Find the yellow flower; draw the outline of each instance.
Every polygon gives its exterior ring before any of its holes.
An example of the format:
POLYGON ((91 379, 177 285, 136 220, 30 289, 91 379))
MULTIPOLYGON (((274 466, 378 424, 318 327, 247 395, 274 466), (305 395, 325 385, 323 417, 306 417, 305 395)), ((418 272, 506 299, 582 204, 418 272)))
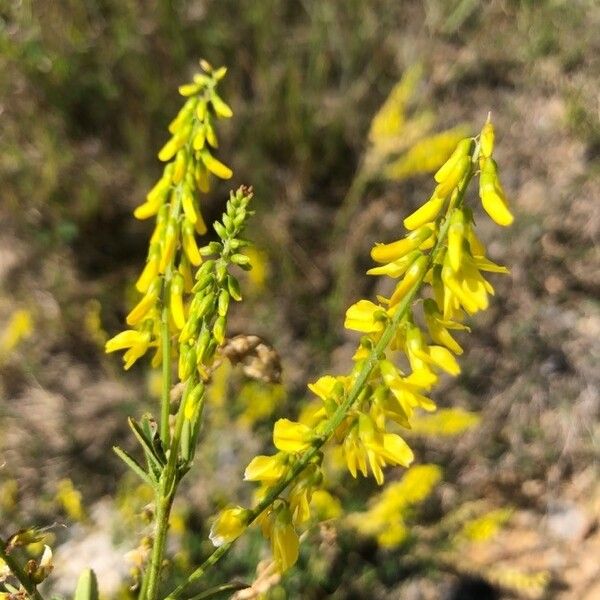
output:
POLYGON ((480 152, 482 157, 486 158, 490 158, 493 152, 495 135, 494 128, 488 115, 488 119, 487 121, 482 129, 480 136, 480 152))
POLYGON ((121 350, 128 349, 124 356, 125 368, 127 370, 133 365, 138 358, 145 354, 150 344, 151 335, 149 331, 126 330, 121 332, 106 342, 105 347, 105 352, 109 353, 121 350))
POLYGON ((408 377, 402 377, 400 372, 390 361, 382 360, 379 364, 383 379, 386 385, 398 403, 403 414, 410 420, 415 408, 419 407, 429 411, 435 410, 436 406, 434 402, 429 398, 421 393, 422 391, 430 388, 437 378, 429 371, 424 370, 415 372, 408 377))
POLYGON ((434 299, 426 299, 424 302, 424 311, 426 326, 433 341, 444 346, 459 356, 464 352, 462 348, 451 335, 447 329, 457 329, 468 330, 469 328, 461 324, 452 321, 444 320, 434 299))
POLYGON ((447 305, 454 296, 460 305, 470 314, 474 314, 480 310, 486 310, 489 304, 488 297, 488 293, 493 293, 493 288, 483 277, 476 267, 471 257, 463 257, 463 263, 461 267, 458 271, 454 271, 448 264, 444 264, 442 271, 442 280, 446 289, 452 293, 445 298, 444 307, 444 318, 450 318, 453 312, 452 307, 447 305))
POLYGON ((384 323, 387 318, 385 310, 380 306, 368 300, 362 300, 350 306, 346 312, 346 316, 344 328, 365 333, 370 333, 382 331, 384 327, 384 323))
POLYGON ((414 455, 406 443, 399 435, 383 432, 378 429, 369 415, 360 413, 357 426, 351 430, 344 441, 344 452, 348 468, 352 476, 357 477, 357 470, 367 477, 367 463, 371 470, 379 486, 384 480, 382 468, 387 464, 407 466, 412 462, 414 455))
POLYGON ((230 168, 225 165, 213 156, 210 153, 207 149, 202 150, 200 155, 201 159, 208 170, 218 177, 222 179, 230 179, 233 173, 230 168))
POLYGON ((317 515, 320 520, 337 519, 343 514, 343 510, 340 501, 325 490, 319 489, 312 494, 311 503, 311 508, 317 515))
POLYGON ((183 293, 184 281, 182 275, 176 272, 173 276, 170 286, 170 312, 177 329, 181 330, 185 324, 185 313, 183 303, 183 293))
POLYGON ((434 193, 430 199, 413 213, 404 219, 404 224, 405 228, 411 231, 416 229, 436 219, 444 206, 446 198, 442 197, 439 197, 434 193))
POLYGON ((283 453, 279 453, 272 456, 259 455, 253 458, 246 468, 244 474, 244 480, 259 481, 269 483, 274 483, 283 477, 287 470, 287 456, 283 453))
POLYGON ((134 308, 130 312, 127 316, 126 320, 129 325, 134 326, 143 320, 155 305, 159 296, 161 284, 160 280, 156 279, 152 283, 146 293, 134 308))
POLYGON ((454 271, 458 271, 462 263, 463 243, 467 226, 464 211, 460 209, 455 209, 450 218, 450 224, 448 232, 448 251, 447 255, 450 265, 454 271))
POLYGON ((479 183, 479 194, 484 209, 493 221, 502 226, 508 226, 513 223, 514 217, 510 211, 506 197, 503 189, 498 178, 497 165, 493 159, 488 158, 481 161, 481 171, 479 183))
POLYGON ((296 563, 299 551, 299 538, 291 522, 291 516, 288 508, 285 506, 279 510, 274 522, 271 534, 271 544, 273 556, 278 571, 282 573, 286 571, 296 563))
POLYGON ((380 263, 387 263, 395 261, 406 255, 410 252, 418 248, 434 233, 433 229, 429 227, 422 227, 410 233, 406 238, 387 244, 376 244, 371 251, 371 256, 374 261, 380 263))
POLYGON ((368 275, 386 275, 393 278, 397 278, 404 274, 407 270, 421 254, 421 251, 416 250, 396 260, 379 267, 370 268, 367 272, 368 275))
POLYGON ((33 320, 30 311, 23 309, 17 309, 10 317, 6 327, 0 336, 0 355, 7 354, 11 351, 24 339, 30 336, 33 330, 33 320))
POLYGON ((422 278, 429 263, 429 258, 423 255, 416 259, 407 271, 402 281, 398 283, 389 301, 390 308, 396 306, 413 288, 418 281, 422 278))
POLYGON ((307 449, 311 444, 313 433, 311 428, 303 424, 285 419, 280 419, 274 424, 273 437, 274 445, 278 450, 289 453, 297 453, 307 449))
POLYGON ((212 525, 209 537, 212 543, 217 547, 230 542, 236 539, 243 533, 247 526, 247 520, 249 511, 239 506, 234 506, 226 509, 222 511, 212 525))

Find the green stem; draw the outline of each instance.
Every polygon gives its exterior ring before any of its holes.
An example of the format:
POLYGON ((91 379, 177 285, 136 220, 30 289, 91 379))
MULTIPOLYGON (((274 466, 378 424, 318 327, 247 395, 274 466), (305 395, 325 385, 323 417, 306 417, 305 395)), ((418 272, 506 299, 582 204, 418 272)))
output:
MULTIPOLYGON (((346 416, 348 411, 357 400, 362 392, 370 376, 396 332, 401 321, 406 315, 416 295, 420 289, 425 275, 434 262, 446 238, 450 221, 447 217, 442 224, 436 245, 429 256, 429 266, 400 303, 394 315, 386 327, 381 337, 362 367, 348 395, 332 416, 323 432, 314 440, 313 444, 292 467, 284 478, 277 483, 266 497, 251 511, 247 521, 248 526, 255 521, 262 512, 270 506, 273 502, 300 474, 307 467, 323 446, 332 436, 346 416)), ((222 558, 234 543, 230 542, 219 547, 181 584, 168 595, 164 600, 177 600, 188 586, 202 577, 208 569, 222 558)), ((463 186, 459 192, 459 197, 463 195, 471 176, 470 172, 465 178, 463 186)))
POLYGON ((169 518, 174 496, 174 488, 169 483, 165 470, 162 475, 160 485, 156 493, 156 503, 155 530, 146 591, 146 600, 157 600, 159 580, 169 525, 169 518), (171 487, 172 493, 169 493, 169 487, 171 487))
POLYGON ((27 592, 32 599, 37 600, 43 600, 43 598, 39 592, 35 583, 31 581, 31 580, 19 564, 6 550, 6 544, 2 538, 0 538, 0 557, 6 564, 14 576, 27 592))

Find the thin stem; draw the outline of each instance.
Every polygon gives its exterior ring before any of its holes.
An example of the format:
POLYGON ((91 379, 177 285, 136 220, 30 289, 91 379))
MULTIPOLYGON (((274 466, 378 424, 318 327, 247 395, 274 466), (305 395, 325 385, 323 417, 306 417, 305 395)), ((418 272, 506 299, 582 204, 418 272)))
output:
MULTIPOLYGON (((174 466, 172 457, 179 449, 171 447, 168 463, 162 471, 155 495, 155 519, 154 536, 150 563, 140 595, 141 600, 156 600, 158 596, 158 585, 168 530, 169 520, 175 486, 171 485, 174 466)), ((169 321, 169 310, 167 282, 169 278, 170 266, 163 282, 161 319, 162 371, 160 434, 164 450, 170 447, 170 425, 169 420, 170 412, 171 372, 172 368, 171 359, 171 347, 169 321)))
POLYGON ((160 485, 156 493, 156 502, 155 533, 153 542, 151 559, 148 574, 148 580, 146 592, 146 600, 157 600, 158 596, 158 587, 169 524, 169 518, 173 500, 174 493, 169 493, 169 484, 165 469, 162 474, 160 485))
POLYGON ((31 581, 31 580, 19 564, 6 550, 6 542, 0 537, 0 557, 7 565, 14 576, 28 593, 30 597, 36 600, 43 600, 43 598, 39 592, 35 583, 31 581))
MULTIPOLYGON (((397 310, 385 329, 381 337, 362 367, 348 395, 332 416, 326 427, 314 441, 312 445, 292 467, 284 478, 271 488, 270 493, 251 511, 247 521, 248 526, 255 521, 262 512, 270 506, 273 502, 300 474, 309 464, 343 421, 348 411, 357 400, 384 351, 391 341, 401 321, 407 313, 416 295, 420 289, 425 275, 435 260, 446 239, 450 221, 447 217, 442 224, 436 245, 429 256, 429 266, 400 303, 397 310)), ((229 550, 234 542, 230 542, 219 547, 181 584, 168 595, 164 600, 177 600, 188 586, 199 579, 205 574, 206 570, 219 561, 229 550)), ((459 198, 463 195, 471 176, 470 172, 465 178, 464 183, 459 192, 459 198)))

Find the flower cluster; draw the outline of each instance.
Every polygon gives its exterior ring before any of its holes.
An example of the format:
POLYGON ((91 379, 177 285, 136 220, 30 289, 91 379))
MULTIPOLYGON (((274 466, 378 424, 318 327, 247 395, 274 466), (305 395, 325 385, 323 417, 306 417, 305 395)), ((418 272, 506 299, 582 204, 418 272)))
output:
POLYGON ((187 312, 187 316, 178 338, 179 343, 178 376, 181 381, 186 383, 181 412, 181 452, 184 463, 190 464, 194 456, 201 420, 204 395, 204 383, 211 376, 211 366, 218 348, 224 343, 230 300, 241 301, 239 281, 229 270, 234 265, 246 270, 250 268, 250 258, 241 252, 249 243, 240 237, 252 212, 247 207, 253 196, 251 188, 240 187, 235 193, 231 193, 221 222, 217 221, 213 226, 219 238, 198 250, 205 259, 195 276, 196 281, 192 288, 193 297, 187 312))
POLYGON ((213 69, 207 62, 201 61, 202 72, 194 76, 193 82, 179 87, 179 93, 188 99, 168 128, 172 136, 157 155, 166 164, 162 176, 147 195, 145 202, 135 209, 134 216, 141 220, 155 217, 156 223, 150 241, 146 264, 136 283, 136 288, 143 296, 126 317, 129 328, 106 342, 106 352, 125 350, 124 359, 125 369, 129 369, 151 347, 157 348, 152 365, 159 365, 161 358, 161 298, 165 292, 169 299, 169 329, 173 334, 183 329, 186 319, 184 296, 192 292, 193 284, 192 268, 202 264, 202 257, 196 242, 196 234, 205 234, 207 230, 200 208, 200 194, 209 191, 211 174, 223 179, 229 179, 233 172, 213 155, 218 145, 214 124, 216 118, 230 118, 233 112, 217 93, 217 85, 227 72, 225 68, 213 69))
POLYGON ((298 552, 298 531, 309 519, 312 493, 323 487, 322 449, 326 444, 341 446, 347 467, 352 476, 372 474, 378 485, 384 482, 384 467, 391 465, 410 466, 413 454, 396 427, 410 428, 411 419, 417 409, 436 410, 430 394, 442 371, 455 377, 461 370, 455 356, 462 353, 461 347, 451 332, 469 329, 464 323, 466 317, 486 308, 493 289, 482 273, 487 271, 504 273, 508 271, 486 258, 484 246, 475 234, 472 211, 465 203, 465 194, 472 177, 479 171, 481 201, 484 209, 497 224, 508 225, 512 220, 493 157, 494 131, 489 119, 478 137, 462 139, 448 160, 435 174, 436 187, 431 199, 403 221, 408 233, 400 240, 374 246, 371 256, 378 265, 367 273, 398 280, 389 297, 378 297, 377 302, 363 299, 352 305, 346 312, 345 328, 362 333, 351 373, 340 376, 326 375, 307 387, 321 400, 322 406, 301 423, 282 418, 274 424, 273 441, 278 452, 271 456, 256 456, 246 468, 245 479, 259 483, 258 504, 252 512, 236 506, 217 519, 212 538, 217 545, 234 540, 251 521, 258 520, 266 536, 270 539, 275 561, 282 570, 293 564, 298 552), (397 366, 400 357, 408 368, 397 366), (418 293, 423 301, 416 302, 418 293))

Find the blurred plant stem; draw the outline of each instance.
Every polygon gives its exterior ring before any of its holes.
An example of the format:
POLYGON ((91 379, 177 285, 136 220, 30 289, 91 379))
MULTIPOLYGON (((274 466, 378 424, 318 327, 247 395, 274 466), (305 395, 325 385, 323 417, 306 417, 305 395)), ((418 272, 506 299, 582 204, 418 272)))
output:
POLYGON ((17 560, 14 559, 12 555, 8 553, 6 542, 0 537, 0 557, 6 564, 9 568, 11 572, 27 592, 30 597, 35 600, 44 600, 38 590, 36 585, 29 577, 17 560))

